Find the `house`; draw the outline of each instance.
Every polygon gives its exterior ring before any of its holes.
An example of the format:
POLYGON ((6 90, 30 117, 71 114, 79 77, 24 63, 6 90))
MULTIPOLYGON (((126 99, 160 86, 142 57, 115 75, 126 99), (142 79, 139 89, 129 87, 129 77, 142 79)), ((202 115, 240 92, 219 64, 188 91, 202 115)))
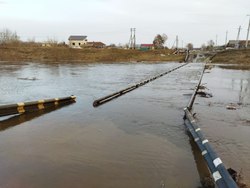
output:
MULTIPOLYGON (((238 40, 240 41, 234 40, 229 40, 229 41, 226 46, 228 48, 245 48, 246 44, 246 40, 238 40)), ((250 46, 250 42, 248 42, 248 48, 250 46)))
POLYGON ((92 41, 94 42, 87 42, 87 46, 86 44, 87 47, 98 48, 105 48, 106 46, 104 43, 100 42, 96 42, 92 41))
POLYGON ((68 39, 69 43, 69 47, 74 48, 80 48, 82 46, 87 44, 87 36, 75 35, 71 35, 68 39))
POLYGON ((140 50, 144 51, 153 50, 154 50, 154 44, 141 44, 140 46, 140 50))

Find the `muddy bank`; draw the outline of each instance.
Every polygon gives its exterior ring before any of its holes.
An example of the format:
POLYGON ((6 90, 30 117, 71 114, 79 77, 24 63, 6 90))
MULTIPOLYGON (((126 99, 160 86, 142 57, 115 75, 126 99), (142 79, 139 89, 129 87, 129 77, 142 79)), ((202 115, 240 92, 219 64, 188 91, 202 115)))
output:
POLYGON ((90 63, 93 62, 138 62, 145 61, 149 62, 160 61, 174 61, 179 62, 184 61, 185 54, 179 55, 174 55, 172 50, 164 49, 166 50, 157 50, 142 52, 144 51, 135 50, 113 49, 71 49, 67 47, 31 47, 23 46, 25 47, 19 46, 15 47, 11 46, 2 46, 0 49, 0 61, 26 61, 55 62, 65 62, 63 61, 71 62, 78 61, 90 63))
POLYGON ((212 63, 219 63, 236 64, 250 64, 250 49, 245 49, 241 50, 229 50, 221 52, 220 52, 212 59, 212 63))

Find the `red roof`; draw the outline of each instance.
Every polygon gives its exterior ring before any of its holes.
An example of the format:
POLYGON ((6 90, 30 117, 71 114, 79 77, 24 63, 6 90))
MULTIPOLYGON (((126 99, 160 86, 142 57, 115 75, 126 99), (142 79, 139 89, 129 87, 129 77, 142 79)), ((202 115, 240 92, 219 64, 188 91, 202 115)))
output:
POLYGON ((141 47, 153 47, 155 45, 151 44, 141 44, 141 47))

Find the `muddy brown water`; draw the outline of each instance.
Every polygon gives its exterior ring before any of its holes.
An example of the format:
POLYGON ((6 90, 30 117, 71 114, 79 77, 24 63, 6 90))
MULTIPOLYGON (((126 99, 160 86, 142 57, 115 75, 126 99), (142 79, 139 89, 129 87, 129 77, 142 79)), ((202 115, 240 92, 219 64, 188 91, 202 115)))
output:
MULTIPOLYGON (((130 188, 197 187, 201 186, 200 179, 208 174, 207 170, 197 148, 187 134, 183 121, 183 109, 187 104, 199 77, 203 64, 190 64, 174 72, 158 79, 123 96, 96 108, 92 107, 92 102, 98 98, 116 91, 174 67, 179 66, 179 63, 141 64, 65 64, 21 63, 0 62, 0 96, 0 104, 6 104, 41 99, 67 96, 73 94, 77 96, 77 102, 58 109, 5 118, 1 118, 0 125, 0 187, 25 187, 29 188, 56 187, 75 187, 130 188)), ((197 97, 195 108, 200 125, 225 164, 236 169, 242 169, 246 180, 250 179, 249 120, 249 85, 250 71, 224 69, 217 66, 204 76, 204 81, 215 97, 209 99, 197 97), (236 102, 241 99, 240 108, 234 111, 225 110, 225 104, 236 102), (239 83, 243 83, 241 88, 239 83)))
POLYGON ((231 167, 240 172, 243 178, 243 182, 250 186, 250 66, 242 65, 244 66, 234 65, 220 65, 218 64, 209 71, 208 69, 204 75, 202 83, 210 90, 206 90, 214 95, 212 98, 203 98, 197 97, 194 108, 197 115, 198 122, 207 137, 227 167, 231 167), (228 110, 226 106, 233 106, 237 110, 228 110))

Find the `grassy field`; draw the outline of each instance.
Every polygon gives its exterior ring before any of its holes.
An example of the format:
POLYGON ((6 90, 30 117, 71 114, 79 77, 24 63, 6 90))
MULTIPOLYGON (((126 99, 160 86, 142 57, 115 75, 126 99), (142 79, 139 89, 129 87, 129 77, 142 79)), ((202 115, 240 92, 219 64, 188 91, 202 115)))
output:
POLYGON ((90 62, 134 62, 148 61, 146 62, 155 61, 176 61, 180 62, 184 60, 186 54, 178 55, 173 55, 173 50, 154 50, 145 52, 137 50, 113 49, 71 49, 67 47, 61 46, 63 47, 42 47, 38 46, 34 47, 24 46, 0 46, 0 61, 37 61, 60 62, 65 62, 63 61, 71 62, 75 61, 90 62))
POLYGON ((229 50, 221 52, 220 52, 212 59, 212 63, 219 63, 236 64, 250 64, 250 49, 245 49, 241 50, 229 50))

